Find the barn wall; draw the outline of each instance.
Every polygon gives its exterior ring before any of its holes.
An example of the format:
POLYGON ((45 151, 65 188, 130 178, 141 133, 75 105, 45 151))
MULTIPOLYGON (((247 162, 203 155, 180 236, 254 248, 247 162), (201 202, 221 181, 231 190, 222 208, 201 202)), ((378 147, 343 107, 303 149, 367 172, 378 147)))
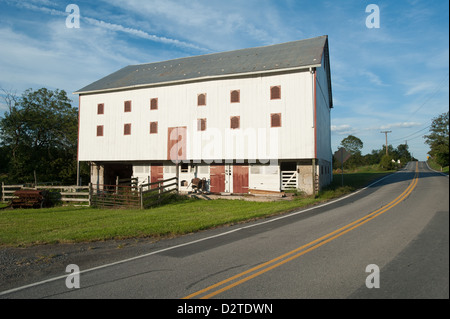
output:
MULTIPOLYGON (((262 158, 284 159, 295 158, 312 158, 314 154, 314 141, 311 75, 308 71, 282 74, 218 80, 89 95, 81 95, 80 103, 79 161, 160 161, 167 160, 168 148, 168 128, 182 126, 187 128, 187 147, 186 152, 188 160, 243 159, 262 158), (281 85, 281 100, 270 100, 270 87, 281 85), (270 117, 272 113, 280 113, 282 126, 278 128, 271 128, 270 117), (240 116, 240 130, 230 130, 230 120, 232 116, 240 116), (240 103, 230 103, 230 90, 240 90, 240 103), (207 119, 207 131, 197 132, 197 119, 207 119), (197 106, 197 95, 206 92, 206 106, 197 106), (150 110, 150 98, 158 98, 158 110, 150 110), (158 134, 150 134, 150 122, 158 122, 158 134), (124 112, 124 101, 132 100, 132 112, 124 112), (97 115, 97 106, 100 102, 104 104, 104 115, 97 115), (124 135, 124 126, 127 122, 131 124, 131 135, 124 135), (103 137, 95 136, 99 125, 103 126, 103 137), (243 147, 238 143, 240 137, 244 140, 243 147)), ((323 129, 326 134, 326 122, 323 129)))

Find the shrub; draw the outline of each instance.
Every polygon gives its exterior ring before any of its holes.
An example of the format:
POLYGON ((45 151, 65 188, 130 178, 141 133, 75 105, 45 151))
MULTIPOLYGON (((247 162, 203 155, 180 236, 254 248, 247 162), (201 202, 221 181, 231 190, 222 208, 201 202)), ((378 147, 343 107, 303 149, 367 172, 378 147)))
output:
POLYGON ((379 167, 385 170, 392 170, 396 168, 396 163, 391 160, 393 159, 392 157, 388 155, 384 155, 381 160, 379 165, 381 166, 379 167))

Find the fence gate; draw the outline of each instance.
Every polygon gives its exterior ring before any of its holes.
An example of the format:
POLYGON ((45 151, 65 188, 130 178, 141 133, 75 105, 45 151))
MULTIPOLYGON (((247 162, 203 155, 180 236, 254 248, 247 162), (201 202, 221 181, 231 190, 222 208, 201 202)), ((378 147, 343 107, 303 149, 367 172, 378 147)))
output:
POLYGON ((102 208, 140 208, 140 201, 139 194, 138 190, 134 187, 129 186, 107 185, 94 185, 99 187, 91 188, 91 205, 95 207, 102 208))
POLYGON ((282 171, 281 174, 281 188, 282 192, 283 190, 296 189, 297 187, 297 172, 295 171, 282 171))

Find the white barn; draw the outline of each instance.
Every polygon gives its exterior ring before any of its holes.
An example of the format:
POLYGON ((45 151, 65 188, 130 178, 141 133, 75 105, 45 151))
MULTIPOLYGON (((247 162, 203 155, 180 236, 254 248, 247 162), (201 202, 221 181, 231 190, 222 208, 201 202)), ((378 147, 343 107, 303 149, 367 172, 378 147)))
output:
POLYGON ((333 107, 328 44, 328 36, 321 37, 268 46, 183 58, 161 62, 128 66, 91 84, 76 92, 79 96, 79 128, 78 161, 90 162, 91 168, 91 182, 95 184, 112 184, 117 176, 124 178, 137 177, 140 183, 152 182, 176 176, 178 167, 180 190, 189 191, 193 177, 205 178, 210 193, 237 193, 280 192, 291 186, 310 195, 332 181, 332 162, 330 114, 333 107))

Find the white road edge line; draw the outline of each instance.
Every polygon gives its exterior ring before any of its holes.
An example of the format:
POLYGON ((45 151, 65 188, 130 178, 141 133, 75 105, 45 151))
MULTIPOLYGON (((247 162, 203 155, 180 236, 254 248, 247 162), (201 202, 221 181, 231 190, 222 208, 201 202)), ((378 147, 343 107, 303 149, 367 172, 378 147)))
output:
MULTIPOLYGON (((385 179, 403 171, 402 170, 386 176, 363 188, 355 192, 330 202, 315 206, 302 210, 294 212, 262 222, 251 225, 245 226, 229 231, 215 235, 170 247, 162 249, 149 253, 126 259, 111 263, 81 271, 79 273, 80 275, 97 270, 102 269, 121 264, 151 256, 163 252, 182 247, 230 234, 241 230, 250 228, 269 223, 301 214, 309 211, 327 206, 343 200, 355 195, 379 183, 385 179)), ((51 282, 67 278, 70 274, 52 278, 46 280, 23 286, 2 292, 0 292, 0 296, 2 296, 51 282)))

